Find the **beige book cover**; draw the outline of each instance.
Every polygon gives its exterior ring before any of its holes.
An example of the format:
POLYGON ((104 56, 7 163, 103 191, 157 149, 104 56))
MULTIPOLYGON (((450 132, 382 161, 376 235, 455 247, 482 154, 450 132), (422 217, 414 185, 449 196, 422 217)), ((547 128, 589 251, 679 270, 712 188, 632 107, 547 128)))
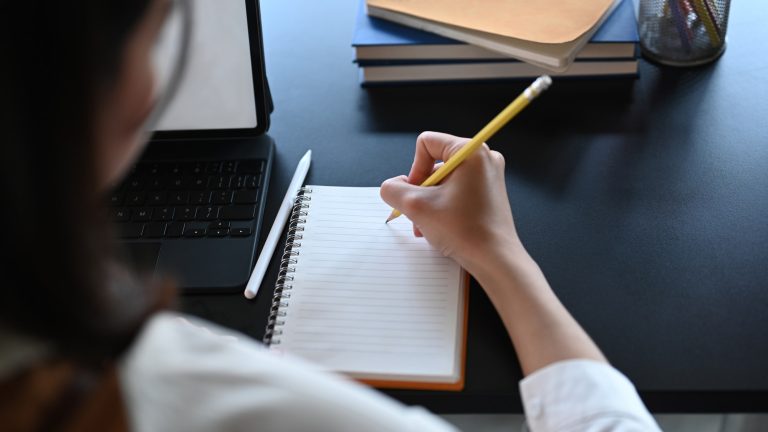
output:
POLYGON ((612 4, 614 0, 367 0, 368 5, 452 25, 494 34, 540 43, 556 44, 574 41, 594 27, 612 4))

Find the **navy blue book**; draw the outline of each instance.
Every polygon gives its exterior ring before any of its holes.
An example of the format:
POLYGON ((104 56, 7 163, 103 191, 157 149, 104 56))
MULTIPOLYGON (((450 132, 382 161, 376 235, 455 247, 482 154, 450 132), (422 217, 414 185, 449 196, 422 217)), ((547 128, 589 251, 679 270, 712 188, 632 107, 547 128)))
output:
MULTIPOLYGON (((402 25, 366 14, 365 0, 360 1, 352 44, 356 52, 356 60, 360 65, 425 63, 515 61, 507 55, 428 32, 402 25)), ((638 38, 634 13, 631 0, 619 0, 618 4, 592 36, 588 43, 577 53, 576 60, 601 60, 636 59, 638 38)))

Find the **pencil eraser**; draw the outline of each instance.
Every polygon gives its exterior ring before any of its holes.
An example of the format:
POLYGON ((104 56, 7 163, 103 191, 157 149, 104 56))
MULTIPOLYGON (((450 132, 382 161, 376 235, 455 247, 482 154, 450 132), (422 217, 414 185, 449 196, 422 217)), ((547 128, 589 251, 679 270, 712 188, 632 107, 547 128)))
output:
POLYGON ((552 83, 551 77, 547 75, 542 75, 534 81, 534 83, 530 86, 531 92, 533 97, 537 97, 540 93, 549 88, 552 83))

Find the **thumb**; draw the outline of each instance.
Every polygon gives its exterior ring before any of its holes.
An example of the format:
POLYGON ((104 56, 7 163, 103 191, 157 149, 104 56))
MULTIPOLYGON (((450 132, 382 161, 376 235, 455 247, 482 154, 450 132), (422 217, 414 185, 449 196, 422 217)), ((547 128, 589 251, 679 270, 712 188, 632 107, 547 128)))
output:
POLYGON ((407 215, 412 221, 416 220, 424 208, 423 202, 424 188, 408 183, 408 176, 402 175, 384 181, 381 186, 380 193, 382 199, 388 204, 394 208, 407 215))

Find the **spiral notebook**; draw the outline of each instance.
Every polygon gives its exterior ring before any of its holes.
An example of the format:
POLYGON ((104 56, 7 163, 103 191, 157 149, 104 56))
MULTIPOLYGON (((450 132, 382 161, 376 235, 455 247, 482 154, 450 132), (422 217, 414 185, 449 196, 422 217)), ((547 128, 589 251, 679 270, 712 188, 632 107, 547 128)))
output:
POLYGON ((456 263, 433 248, 424 239, 413 236, 411 221, 402 216, 386 225, 384 221, 391 210, 379 197, 379 188, 308 186, 297 197, 289 224, 288 237, 265 338, 271 349, 297 355, 328 369, 346 374, 376 387, 446 390, 463 389, 468 295, 466 274, 456 263))

